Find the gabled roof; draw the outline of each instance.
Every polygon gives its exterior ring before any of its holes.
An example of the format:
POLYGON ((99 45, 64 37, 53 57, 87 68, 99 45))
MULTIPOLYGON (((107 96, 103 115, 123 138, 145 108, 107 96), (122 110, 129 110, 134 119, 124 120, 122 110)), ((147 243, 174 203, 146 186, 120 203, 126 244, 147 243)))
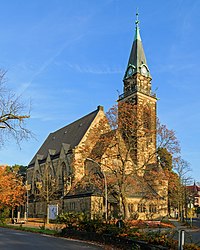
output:
POLYGON ((99 181, 96 175, 93 179, 91 173, 89 177, 89 175, 86 175, 77 183, 75 185, 65 197, 65 198, 70 197, 74 197, 88 194, 89 195, 96 195, 101 196, 103 191, 103 184, 102 180, 100 185, 99 186, 99 181), (97 179, 98 180, 98 184, 97 181, 97 179))
POLYGON ((35 155, 29 164, 29 166, 33 165, 35 162, 38 154, 40 156, 40 160, 45 160, 47 157, 50 149, 53 153, 53 155, 57 155, 59 154, 62 147, 64 144, 64 147, 68 149, 72 149, 78 145, 88 129, 95 118, 98 112, 98 111, 103 109, 103 107, 99 106, 98 106, 97 110, 94 111, 83 117, 64 127, 54 132, 49 134, 49 135, 35 155))
POLYGON ((90 158, 94 159, 96 161, 100 160, 108 147, 109 146, 117 131, 116 130, 112 130, 108 132, 101 135, 99 139, 92 150, 90 156, 90 158))
POLYGON ((190 186, 186 186, 186 187, 188 190, 189 191, 194 193, 198 193, 200 191, 200 187, 198 186, 194 183, 194 184, 190 186))

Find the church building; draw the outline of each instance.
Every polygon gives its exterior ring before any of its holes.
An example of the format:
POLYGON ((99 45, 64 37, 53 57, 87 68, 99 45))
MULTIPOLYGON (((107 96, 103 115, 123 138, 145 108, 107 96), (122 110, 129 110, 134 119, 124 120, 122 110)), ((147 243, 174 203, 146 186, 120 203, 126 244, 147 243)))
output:
POLYGON ((68 125, 61 128, 54 132, 50 133, 35 155, 28 165, 27 176, 27 182, 29 187, 28 194, 28 217, 47 217, 48 205, 54 205, 58 207, 58 213, 67 212, 84 212, 91 218, 101 217, 107 219, 117 218, 150 219, 158 219, 167 215, 167 203, 168 183, 157 159, 156 150, 156 107, 157 99, 155 94, 151 89, 151 75, 146 59, 139 30, 138 13, 137 16, 134 39, 128 63, 123 80, 123 92, 118 99, 118 120, 125 118, 121 127, 118 122, 117 128, 112 129, 102 106, 98 106, 96 110, 79 119, 68 125), (127 105, 125 110, 122 106, 127 105), (128 121, 131 120, 130 126, 128 121), (130 112, 126 111, 130 108, 130 112), (134 113, 134 120, 132 117, 134 113))

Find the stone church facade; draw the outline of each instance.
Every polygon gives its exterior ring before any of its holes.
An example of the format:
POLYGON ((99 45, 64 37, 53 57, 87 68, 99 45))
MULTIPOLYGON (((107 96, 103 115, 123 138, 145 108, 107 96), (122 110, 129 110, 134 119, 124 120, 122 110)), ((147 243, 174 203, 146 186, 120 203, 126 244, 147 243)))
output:
MULTIPOLYGON (((83 212, 88 214, 91 218, 107 216, 106 218, 120 217, 121 209, 121 200, 116 198, 109 189, 110 172, 106 167, 112 160, 112 164, 117 164, 117 159, 109 159, 110 152, 108 147, 103 148, 100 159, 97 161, 91 156, 98 144, 100 137, 105 136, 105 132, 109 130, 109 124, 105 130, 100 128, 100 121, 106 117, 102 106, 98 106, 96 110, 68 125, 50 134, 42 145, 29 164, 27 172, 27 181, 30 188, 28 191, 29 200, 28 213, 29 217, 43 217, 47 216, 47 204, 58 205, 59 213, 64 212, 83 212), (94 128, 99 132, 93 138, 92 134, 94 128), (107 162, 104 161, 106 155, 107 157, 107 162)), ((156 153, 156 133, 152 133, 142 138, 138 137, 137 142, 137 147, 134 152, 134 161, 130 156, 130 164, 137 166, 138 170, 137 177, 132 174, 133 186, 129 187, 129 191, 126 195, 127 216, 130 218, 151 219, 160 218, 167 215, 167 182, 157 160, 156 153), (154 180, 153 185, 148 184, 149 173, 151 168, 155 169, 162 178, 161 182, 154 180), (141 183, 140 190, 136 189, 135 178, 141 183), (143 160, 152 156, 146 165, 143 160), (152 195, 147 195, 148 191, 152 195)), ((130 56, 123 81, 124 85, 124 93, 119 96, 118 104, 126 102, 132 103, 136 108, 138 115, 141 114, 145 122, 143 122, 143 129, 150 129, 156 131, 156 96, 151 90, 151 75, 147 63, 139 31, 138 19, 136 25, 135 36, 131 51, 130 56)), ((111 138, 110 143, 114 140, 114 133, 110 131, 111 138)), ((127 144, 122 142, 123 146, 127 144)))

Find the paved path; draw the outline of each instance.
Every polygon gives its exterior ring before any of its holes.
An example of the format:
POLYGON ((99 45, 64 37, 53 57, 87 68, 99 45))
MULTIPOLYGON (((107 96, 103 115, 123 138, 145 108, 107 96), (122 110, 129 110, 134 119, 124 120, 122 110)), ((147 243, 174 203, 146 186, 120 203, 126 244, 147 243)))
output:
POLYGON ((178 239, 178 231, 180 230, 184 230, 185 232, 185 242, 190 243, 194 243, 200 246, 200 219, 193 219, 193 227, 191 228, 186 226, 182 223, 176 220, 172 220, 173 224, 177 227, 175 228, 177 232, 175 234, 175 238, 178 239))

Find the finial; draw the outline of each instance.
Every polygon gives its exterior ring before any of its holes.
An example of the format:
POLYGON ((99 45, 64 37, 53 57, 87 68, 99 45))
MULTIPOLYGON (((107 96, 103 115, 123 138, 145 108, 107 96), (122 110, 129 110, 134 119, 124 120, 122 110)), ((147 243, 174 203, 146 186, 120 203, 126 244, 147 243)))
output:
POLYGON ((138 9, 137 7, 136 14, 136 18, 135 25, 136 23, 136 28, 139 28, 139 14, 138 9))
POLYGON ((134 40, 136 40, 136 39, 141 41, 141 38, 139 32, 139 20, 138 16, 139 16, 138 8, 137 7, 136 15, 136 19, 135 23, 136 25, 135 38, 134 40))

